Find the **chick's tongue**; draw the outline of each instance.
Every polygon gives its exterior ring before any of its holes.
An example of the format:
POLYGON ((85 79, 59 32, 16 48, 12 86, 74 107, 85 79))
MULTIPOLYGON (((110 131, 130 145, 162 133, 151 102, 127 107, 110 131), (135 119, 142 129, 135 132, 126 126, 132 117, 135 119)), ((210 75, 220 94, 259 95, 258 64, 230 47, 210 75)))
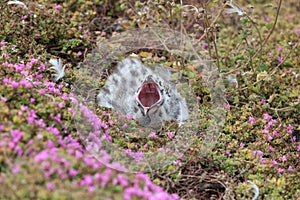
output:
POLYGON ((150 107, 159 101, 160 99, 159 89, 158 89, 156 84, 155 83, 147 82, 148 83, 144 83, 138 94, 138 98, 141 103, 144 107, 150 107))

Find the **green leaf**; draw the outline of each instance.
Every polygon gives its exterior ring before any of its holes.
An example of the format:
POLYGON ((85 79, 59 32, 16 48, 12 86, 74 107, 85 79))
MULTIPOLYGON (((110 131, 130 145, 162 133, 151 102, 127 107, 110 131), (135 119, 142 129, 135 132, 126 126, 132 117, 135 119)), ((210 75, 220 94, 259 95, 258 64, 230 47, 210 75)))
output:
POLYGON ((273 7, 273 4, 272 3, 268 3, 263 6, 266 8, 273 7))
POLYGON ((260 65, 257 69, 258 72, 262 72, 268 69, 270 65, 268 64, 264 64, 260 65))

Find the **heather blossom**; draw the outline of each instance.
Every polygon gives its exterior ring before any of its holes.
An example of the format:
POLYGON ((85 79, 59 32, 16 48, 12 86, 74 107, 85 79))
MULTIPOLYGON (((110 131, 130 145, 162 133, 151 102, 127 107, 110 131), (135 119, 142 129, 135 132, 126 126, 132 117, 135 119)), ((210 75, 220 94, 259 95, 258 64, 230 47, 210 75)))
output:
POLYGON ((283 58, 279 56, 278 58, 278 62, 281 63, 285 60, 283 58))
POLYGON ((288 133, 291 135, 292 134, 293 126, 290 124, 289 123, 287 130, 288 128, 288 133))
POLYGON ((284 169, 280 168, 278 168, 277 171, 279 173, 283 173, 284 171, 284 169))
POLYGON ((274 146, 273 148, 270 144, 268 147, 268 148, 270 151, 274 151, 274 146))
POLYGON ((172 139, 174 137, 174 133, 170 132, 168 132, 167 135, 169 139, 172 139))
POLYGON ((278 162, 276 160, 272 160, 271 163, 273 165, 278 165, 278 162))
MULTIPOLYGON (((63 84, 58 85, 55 82, 47 81, 42 73, 32 71, 37 69, 41 71, 45 70, 45 65, 39 61, 39 58, 31 58, 28 63, 13 64, 7 63, 2 65, 10 68, 20 75, 20 79, 9 78, 5 77, 1 78, 4 87, 12 87, 15 94, 19 95, 19 91, 23 90, 27 92, 26 88, 34 88, 34 90, 22 104, 17 104, 18 114, 30 127, 34 127, 34 132, 26 133, 27 129, 20 128, 9 132, 8 137, 4 137, 0 142, 0 146, 14 151, 14 155, 20 157, 27 155, 28 163, 42 170, 42 175, 45 181, 45 188, 51 191, 55 190, 58 186, 55 182, 49 181, 55 176, 59 177, 62 182, 71 179, 82 179, 72 181, 73 186, 83 185, 87 187, 87 191, 92 192, 97 188, 105 186, 112 183, 123 186, 124 190, 133 182, 138 182, 139 177, 134 180, 127 180, 126 175, 120 174, 114 175, 112 170, 107 168, 104 172, 97 176, 93 175, 104 167, 102 161, 107 162, 111 161, 111 156, 101 149, 100 156, 95 159, 77 139, 73 138, 73 134, 60 134, 69 132, 68 126, 65 126, 62 113, 58 112, 54 112, 46 121, 40 115, 44 112, 40 108, 36 109, 36 105, 45 99, 46 95, 50 94, 55 97, 52 102, 60 108, 64 108, 72 114, 72 116, 78 114, 73 111, 72 107, 68 107, 69 101, 78 102, 72 93, 68 94, 62 92, 63 84), (89 173, 85 172, 77 171, 77 165, 73 164, 80 158, 79 164, 84 166, 89 164, 90 168, 89 173), (64 157, 62 152, 66 149, 67 146, 67 157, 64 157), (29 138, 30 134, 33 135, 29 138)), ((80 106, 81 110, 84 116, 91 125, 94 131, 89 136, 93 143, 101 147, 101 141, 99 138, 103 135, 109 136, 109 127, 114 125, 113 121, 104 122, 96 115, 85 106, 80 106)), ((138 189, 138 194, 148 199, 178 199, 178 196, 165 193, 162 188, 154 185, 148 177, 147 183, 147 187, 141 188, 141 184, 137 185, 138 189)), ((131 152, 129 153, 135 160, 143 160, 143 152, 131 152)), ((14 163, 11 168, 11 173, 17 173, 23 169, 21 165, 14 163)), ((7 101, 6 96, 1 96, 1 103, 7 101)), ((7 128, 0 124, 0 132, 7 128)), ((1 47, 6 46, 2 42, 1 47)), ((37 174, 40 170, 35 170, 37 174)), ((117 168, 121 169, 122 165, 117 168)))
POLYGON ((151 138, 156 138, 157 137, 155 132, 151 132, 148 137, 151 138))
POLYGON ((249 122, 252 126, 254 124, 255 118, 254 117, 250 117, 249 120, 249 122))
POLYGON ((265 99, 261 99, 261 104, 264 104, 262 105, 266 104, 266 100, 265 99))
POLYGON ((268 114, 266 112, 264 115, 263 113, 263 118, 266 120, 271 120, 272 118, 273 117, 268 114))
POLYGON ((228 110, 230 110, 230 107, 232 107, 228 104, 224 107, 228 110))
POLYGON ((258 150, 254 151, 253 150, 253 155, 258 155, 261 159, 264 153, 262 151, 258 150))
POLYGON ((58 12, 61 8, 61 7, 58 3, 55 7, 55 8, 58 12))

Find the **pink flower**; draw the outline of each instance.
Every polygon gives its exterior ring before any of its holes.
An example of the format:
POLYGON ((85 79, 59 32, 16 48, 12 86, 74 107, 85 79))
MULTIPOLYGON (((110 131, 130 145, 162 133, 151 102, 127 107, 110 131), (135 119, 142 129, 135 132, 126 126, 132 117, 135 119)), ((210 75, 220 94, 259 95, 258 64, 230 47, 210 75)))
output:
POLYGON ((284 169, 280 168, 278 168, 277 171, 279 174, 284 172, 284 169))
POLYGON ((255 118, 254 117, 250 117, 249 120, 249 122, 252 126, 254 124, 255 118))
POLYGON ((53 190, 54 188, 54 183, 50 182, 46 184, 46 188, 49 190, 53 190))
POLYGON ((59 112, 57 115, 52 118, 55 120, 60 124, 62 123, 61 119, 61 115, 59 112))
POLYGON ((7 100, 7 98, 3 97, 0 98, 2 102, 6 102, 7 100))
POLYGON ((38 69, 42 71, 45 70, 45 64, 43 63, 41 63, 38 69))
POLYGON ((55 8, 58 12, 61 8, 61 7, 58 3, 55 7, 55 8))
POLYGON ((37 63, 37 59, 33 58, 30 60, 30 66, 33 65, 35 65, 37 63))
POLYGON ((275 160, 272 160, 271 163, 273 165, 277 165, 279 163, 275 160))
POLYGON ((157 137, 155 132, 151 132, 148 137, 152 138, 156 138, 157 137))
POLYGON ((277 49, 277 50, 279 53, 282 52, 283 49, 280 47, 278 48, 277 49))
POLYGON ((253 155, 259 155, 257 156, 261 157, 263 156, 263 152, 259 150, 255 151, 253 151, 253 155))
POLYGON ((50 148, 54 148, 54 143, 50 140, 48 140, 46 146, 48 147, 46 148, 52 149, 50 148))
POLYGON ((83 155, 80 151, 76 150, 75 153, 75 157, 78 159, 83 157, 83 155))
POLYGON ((43 137, 43 135, 42 134, 38 134, 37 137, 38 139, 42 139, 43 137))
POLYGON ((93 193, 95 189, 95 187, 93 186, 89 186, 88 188, 88 192, 91 193, 93 193))
POLYGON ((297 29, 295 32, 298 34, 300 34, 300 29, 297 29))
POLYGON ((53 127, 47 127, 46 130, 53 133, 53 135, 57 136, 57 134, 58 136, 60 132, 57 128, 53 127))
POLYGON ((174 133, 170 132, 168 132, 167 135, 169 139, 172 139, 174 137, 174 133))
POLYGON ((266 161, 263 159, 261 159, 260 162, 260 164, 264 164, 262 165, 266 164, 266 161))
POLYGON ((20 146, 16 146, 14 150, 16 151, 19 157, 23 154, 23 152, 20 146))
POLYGON ((21 131, 17 130, 12 130, 11 132, 12 140, 15 144, 16 143, 20 141, 22 139, 23 135, 21 131))
POLYGON ((72 177, 76 176, 78 174, 77 170, 76 170, 72 168, 72 169, 69 170, 69 175, 72 177))
POLYGON ((43 74, 38 74, 37 72, 36 77, 37 81, 38 80, 43 78, 43 74))
POLYGON ((63 93, 61 97, 61 98, 63 101, 67 101, 69 99, 66 93, 63 93))
POLYGON ((19 84, 18 82, 14 81, 13 82, 12 80, 11 85, 14 89, 18 88, 19 84))
POLYGON ((276 137, 278 136, 278 133, 275 129, 273 132, 273 136, 276 137))
POLYGON ((265 126, 263 132, 263 133, 268 134, 269 132, 268 128, 270 127, 265 126))
POLYGON ((114 122, 110 120, 108 120, 108 122, 109 126, 113 126, 114 124, 114 122))
POLYGON ((231 155, 229 150, 228 149, 225 153, 226 156, 229 157, 231 155))
POLYGON ((290 123, 287 128, 288 130, 288 132, 291 136, 292 132, 293 127, 290 123))
POLYGON ((49 155, 47 150, 43 150, 37 154, 34 158, 34 159, 36 162, 40 162, 45 160, 49 158, 49 155))
POLYGON ((46 126, 46 125, 43 119, 38 119, 40 120, 35 120, 34 123, 39 126, 43 128, 46 126))
POLYGON ((206 49, 208 45, 207 44, 206 42, 202 42, 201 44, 202 48, 206 49))
POLYGON ((270 142, 273 138, 271 135, 268 135, 268 141, 270 142))
POLYGON ((63 108, 63 103, 59 102, 61 103, 59 103, 56 105, 60 108, 63 108))
POLYGON ((265 18, 266 23, 267 22, 270 22, 271 21, 269 17, 265 18))
POLYGON ((287 161, 286 155, 284 155, 279 159, 283 162, 287 161))
POLYGON ((6 84, 10 83, 10 80, 7 78, 3 78, 2 81, 3 84, 6 84))
POLYGON ((85 174, 83 181, 83 185, 92 185, 93 183, 93 179, 91 175, 87 174, 86 176, 85 174))
POLYGON ((131 114, 126 114, 126 118, 130 120, 134 119, 133 118, 133 115, 131 114))
POLYGON ((246 145, 244 143, 240 143, 240 147, 244 147, 246 145))
POLYGON ((15 143, 14 142, 10 142, 8 146, 9 146, 10 149, 14 149, 15 147, 15 143))
POLYGON ((43 88, 39 90, 39 93, 42 95, 44 95, 46 92, 47 91, 43 88))
MULTIPOLYGON (((6 47, 6 42, 2 41, 0 43, 1 49, 3 49, 3 51, 6 47)), ((0 14, 0 16, 1 16, 1 15, 0 14)))
POLYGON ((268 148, 271 152, 272 151, 275 149, 270 145, 269 144, 268 148))
POLYGON ((25 79, 21 79, 19 83, 21 86, 25 87, 27 83, 27 80, 25 79))
POLYGON ((284 60, 282 57, 278 57, 277 61, 278 59, 278 62, 282 63, 284 60))
POLYGON ((80 52, 79 50, 77 53, 78 56, 81 56, 82 54, 81 50, 80 52))
POLYGON ((263 105, 266 103, 266 100, 262 99, 261 102, 263 105))
POLYGON ((30 116, 29 116, 26 118, 27 122, 27 123, 32 124, 34 121, 34 117, 30 116))
POLYGON ((291 167, 290 165, 287 170, 290 171, 294 170, 293 169, 292 165, 291 167))
POLYGON ((263 118, 266 120, 271 120, 272 118, 273 117, 268 114, 266 112, 264 115, 263 113, 263 118))
POLYGON ((231 106, 228 104, 224 107, 228 110, 229 110, 231 106))
POLYGON ((7 54, 3 53, 2 56, 3 58, 8 59, 9 57, 7 54))
POLYGON ((117 185, 115 184, 120 183, 121 186, 123 187, 127 187, 129 184, 125 176, 121 174, 118 174, 116 178, 113 179, 113 185, 117 185))
POLYGON ((19 172, 20 170, 20 166, 18 165, 12 168, 12 173, 15 174, 19 172))

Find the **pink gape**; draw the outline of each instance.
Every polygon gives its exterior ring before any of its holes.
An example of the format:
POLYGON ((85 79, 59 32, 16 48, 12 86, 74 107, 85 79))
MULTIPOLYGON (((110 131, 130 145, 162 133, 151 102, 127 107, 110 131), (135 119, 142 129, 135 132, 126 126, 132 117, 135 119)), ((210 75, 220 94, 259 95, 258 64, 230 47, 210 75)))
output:
POLYGON ((146 115, 148 110, 156 105, 160 102, 162 101, 162 96, 159 88, 156 83, 155 83, 152 81, 145 81, 138 91, 137 96, 136 94, 136 99, 140 104, 143 107, 145 115, 146 115))

